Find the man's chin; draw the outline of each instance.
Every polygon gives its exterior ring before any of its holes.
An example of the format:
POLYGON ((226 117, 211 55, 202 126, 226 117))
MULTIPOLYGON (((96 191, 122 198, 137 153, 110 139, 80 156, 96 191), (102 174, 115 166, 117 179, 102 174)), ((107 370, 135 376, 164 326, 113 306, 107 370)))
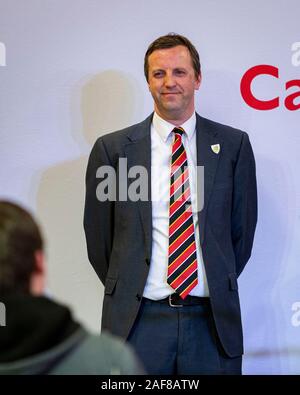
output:
POLYGON ((180 119, 182 114, 182 108, 177 106, 175 107, 167 106, 169 107, 166 106, 162 107, 161 107, 158 112, 163 119, 180 119))
POLYGON ((172 102, 171 101, 167 102, 163 103, 163 104, 162 108, 166 111, 175 112, 180 111, 182 109, 182 105, 179 104, 174 102, 174 101, 172 102))

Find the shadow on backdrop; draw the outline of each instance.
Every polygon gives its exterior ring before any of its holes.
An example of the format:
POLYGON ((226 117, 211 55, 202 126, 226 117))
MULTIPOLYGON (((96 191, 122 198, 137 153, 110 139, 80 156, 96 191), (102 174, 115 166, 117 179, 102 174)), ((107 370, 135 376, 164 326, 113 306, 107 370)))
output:
POLYGON ((140 111, 142 101, 139 95, 139 87, 132 77, 117 71, 107 71, 78 82, 74 89, 70 102, 71 132, 74 139, 83 155, 71 161, 60 163, 46 170, 40 177, 40 182, 37 195, 37 214, 43 226, 48 244, 48 283, 49 293, 71 306, 77 318, 93 331, 99 331, 100 327, 101 309, 103 294, 103 288, 94 271, 88 261, 83 226, 83 218, 85 181, 85 174, 89 153, 93 144, 99 136, 128 126, 136 121, 135 117, 140 111))

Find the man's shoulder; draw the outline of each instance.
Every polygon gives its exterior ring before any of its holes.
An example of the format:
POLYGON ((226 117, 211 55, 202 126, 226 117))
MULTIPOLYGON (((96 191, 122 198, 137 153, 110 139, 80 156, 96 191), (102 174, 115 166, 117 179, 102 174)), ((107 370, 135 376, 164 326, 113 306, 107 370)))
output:
POLYGON ((148 130, 150 133, 150 127, 152 119, 153 113, 144 120, 140 122, 116 131, 107 133, 101 136, 97 139, 97 143, 99 141, 103 141, 104 144, 118 144, 128 142, 128 137, 129 139, 132 137, 134 138, 139 135, 144 133, 145 134, 146 134, 148 130))
POLYGON ((213 135, 218 135, 223 138, 222 139, 235 141, 240 140, 245 136, 247 136, 246 132, 238 128, 217 122, 213 120, 203 117, 198 114, 197 115, 197 122, 199 126, 200 129, 203 128, 209 133, 213 135))
POLYGON ((86 332, 86 336, 76 348, 70 353, 56 369, 54 373, 57 374, 119 374, 139 374, 143 373, 143 369, 140 363, 131 347, 123 341, 109 333, 104 332, 100 335, 96 335, 86 332))

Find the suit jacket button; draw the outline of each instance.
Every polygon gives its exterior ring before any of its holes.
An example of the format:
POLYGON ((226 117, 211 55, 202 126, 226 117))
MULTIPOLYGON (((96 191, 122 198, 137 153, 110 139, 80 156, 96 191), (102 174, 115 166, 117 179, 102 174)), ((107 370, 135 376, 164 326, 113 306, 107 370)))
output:
POLYGON ((137 293, 136 298, 139 302, 140 301, 142 297, 140 296, 142 295, 138 294, 137 293))

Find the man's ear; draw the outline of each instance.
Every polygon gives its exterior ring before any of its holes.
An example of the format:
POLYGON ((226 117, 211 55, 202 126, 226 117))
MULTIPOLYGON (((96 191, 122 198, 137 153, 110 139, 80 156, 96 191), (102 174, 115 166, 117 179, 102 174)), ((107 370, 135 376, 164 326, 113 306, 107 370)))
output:
POLYGON ((43 294, 44 293, 46 278, 46 272, 45 257, 43 251, 39 250, 38 250, 34 253, 35 261, 35 267, 30 279, 30 293, 35 296, 39 296, 43 294))
POLYGON ((202 80, 202 77, 200 73, 199 75, 196 79, 195 88, 195 90, 199 90, 202 80))
POLYGON ((34 255, 35 257, 35 273, 41 275, 45 274, 45 259, 44 252, 41 250, 37 250, 34 255))

